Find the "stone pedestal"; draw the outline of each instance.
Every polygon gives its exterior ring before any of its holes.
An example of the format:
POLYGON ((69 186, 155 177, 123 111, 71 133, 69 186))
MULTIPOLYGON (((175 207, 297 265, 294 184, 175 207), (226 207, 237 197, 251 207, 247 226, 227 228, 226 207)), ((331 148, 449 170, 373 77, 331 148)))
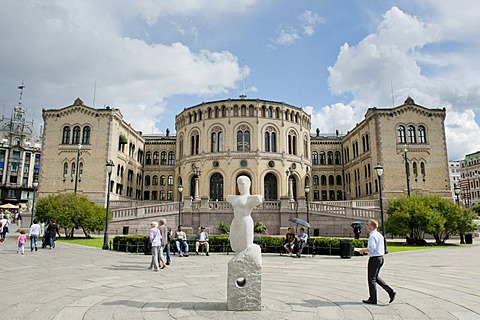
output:
POLYGON ((236 255, 228 264, 227 297, 227 306, 230 311, 261 311, 262 265, 261 250, 258 245, 254 244, 236 255))

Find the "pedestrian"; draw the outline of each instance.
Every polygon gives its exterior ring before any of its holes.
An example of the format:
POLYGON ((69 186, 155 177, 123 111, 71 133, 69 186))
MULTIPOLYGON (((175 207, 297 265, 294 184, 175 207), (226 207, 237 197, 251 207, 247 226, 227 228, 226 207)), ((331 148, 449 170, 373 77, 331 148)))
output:
POLYGON ((16 218, 17 224, 17 226, 21 226, 22 216, 20 212, 17 212, 16 218))
POLYGON ((170 265, 171 261, 170 243, 171 239, 172 231, 171 227, 166 224, 166 219, 163 218, 159 220, 159 229, 161 233, 162 239, 162 253, 161 257, 163 262, 163 252, 167 253, 166 254, 166 261, 165 265, 170 265))
POLYGON ((368 304, 377 304, 377 293, 376 286, 377 282, 389 295, 389 303, 391 303, 395 300, 396 293, 386 282, 379 277, 380 270, 384 263, 385 245, 385 241, 383 235, 377 230, 378 222, 372 219, 367 222, 367 229, 370 233, 369 235, 367 248, 360 249, 359 254, 368 254, 369 256, 367 272, 368 276, 369 298, 361 302, 368 304))
POLYGON ((59 229, 58 225, 54 222, 56 221, 52 219, 49 224, 46 231, 46 236, 49 242, 48 242, 50 246, 50 250, 54 248, 55 246, 55 241, 56 235, 60 236, 59 229))
MULTIPOLYGON (((159 267, 158 256, 159 258, 159 250, 161 247, 161 241, 162 237, 158 228, 158 224, 156 222, 152 222, 150 225, 150 240, 152 248, 151 253, 152 256, 151 263, 148 269, 152 270, 152 267, 154 271, 158 271, 159 267)), ((163 263, 162 268, 162 269, 165 267, 163 263)))
POLYGON ((20 251, 22 255, 24 254, 24 250, 25 244, 27 240, 26 234, 25 230, 21 230, 16 242, 17 242, 17 255, 20 251))
POLYGON ((0 231, 0 237, 3 241, 4 240, 6 239, 6 235, 9 231, 9 221, 7 217, 5 216, 0 220, 1 226, 2 224, 0 231))
POLYGON ((41 232, 41 227, 38 223, 38 220, 34 218, 33 223, 30 227, 29 231, 29 235, 31 242, 31 252, 35 249, 36 252, 38 249, 37 244, 39 236, 41 232))

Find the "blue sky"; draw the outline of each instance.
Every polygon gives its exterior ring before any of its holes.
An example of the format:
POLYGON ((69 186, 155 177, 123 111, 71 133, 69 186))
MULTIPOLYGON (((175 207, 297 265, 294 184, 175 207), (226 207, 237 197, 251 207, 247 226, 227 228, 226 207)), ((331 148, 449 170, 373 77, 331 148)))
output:
POLYGON ((60 108, 71 104, 79 96, 88 105, 93 106, 94 83, 97 89, 95 107, 110 106, 120 108, 127 122, 145 133, 164 132, 166 128, 174 128, 174 116, 184 108, 206 101, 238 97, 242 92, 242 81, 244 74, 248 97, 286 102, 303 108, 312 115, 312 132, 318 127, 322 132, 347 131, 362 119, 368 107, 392 107, 392 95, 397 106, 410 94, 417 104, 435 108, 447 107, 446 130, 450 160, 461 159, 464 154, 480 150, 478 108, 480 101, 479 19, 480 3, 474 0, 345 1, 225 0, 109 0, 31 1, 3 0, 0 9, 0 44, 0 103, 9 115, 18 98, 17 86, 24 80, 27 86, 24 97, 24 105, 40 126, 42 108, 60 108))

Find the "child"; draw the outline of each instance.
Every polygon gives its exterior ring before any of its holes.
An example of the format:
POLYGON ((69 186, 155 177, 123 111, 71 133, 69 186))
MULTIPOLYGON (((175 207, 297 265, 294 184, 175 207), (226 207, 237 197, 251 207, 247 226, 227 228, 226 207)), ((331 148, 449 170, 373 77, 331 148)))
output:
POLYGON ((24 250, 25 244, 27 240, 26 234, 25 230, 21 230, 20 233, 20 234, 17 239, 17 244, 18 248, 17 249, 17 254, 18 254, 20 250, 22 255, 24 254, 24 250))

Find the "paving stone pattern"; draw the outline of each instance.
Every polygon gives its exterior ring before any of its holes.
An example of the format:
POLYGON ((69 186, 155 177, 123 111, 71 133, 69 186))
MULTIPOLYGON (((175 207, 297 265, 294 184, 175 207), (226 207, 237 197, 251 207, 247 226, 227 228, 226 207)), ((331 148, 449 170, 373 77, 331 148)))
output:
POLYGON ((3 274, 0 319, 85 319, 276 319, 389 319, 421 320, 426 319, 480 319, 480 246, 475 244, 458 248, 435 249, 388 254, 381 276, 398 292, 394 303, 388 304, 388 295, 379 288, 379 305, 365 305, 360 302, 369 296, 366 281, 366 257, 354 257, 350 260, 337 257, 304 255, 301 259, 269 254, 263 255, 262 311, 227 311, 227 264, 233 255, 217 254, 183 257, 173 256, 172 265, 157 272, 147 270, 151 258, 145 255, 114 252, 62 243, 57 243, 55 250, 41 249, 37 252, 32 252, 27 248, 25 255, 16 254, 15 235, 11 233, 6 241, 0 244, 0 270, 3 274))

